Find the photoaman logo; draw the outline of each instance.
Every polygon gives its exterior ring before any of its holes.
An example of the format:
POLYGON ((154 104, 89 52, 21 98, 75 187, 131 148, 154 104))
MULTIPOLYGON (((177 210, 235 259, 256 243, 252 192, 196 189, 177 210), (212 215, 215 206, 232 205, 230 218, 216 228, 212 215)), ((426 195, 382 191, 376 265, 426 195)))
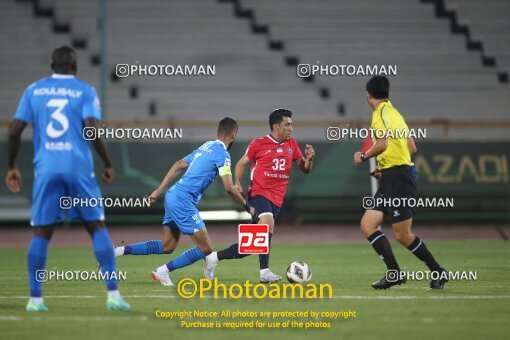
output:
POLYGON ((278 284, 274 283, 269 285, 260 283, 254 284, 247 280, 242 284, 236 283, 227 285, 218 282, 218 279, 211 280, 207 279, 200 279, 198 282, 191 278, 184 278, 179 281, 177 288, 179 296, 188 299, 196 297, 203 298, 207 292, 212 293, 214 298, 224 298, 239 299, 241 298, 252 299, 320 299, 327 298, 332 299, 333 295, 333 288, 331 284, 313 284, 309 283, 305 285, 288 283, 282 284, 278 284))

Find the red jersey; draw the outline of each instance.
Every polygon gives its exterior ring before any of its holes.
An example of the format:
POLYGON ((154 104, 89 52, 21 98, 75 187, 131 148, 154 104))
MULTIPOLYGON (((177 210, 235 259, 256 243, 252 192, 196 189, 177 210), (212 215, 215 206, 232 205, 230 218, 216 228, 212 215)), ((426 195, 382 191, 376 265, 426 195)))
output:
POLYGON ((253 162, 250 169, 250 176, 251 184, 248 190, 248 197, 260 195, 266 198, 276 205, 280 207, 282 206, 288 183, 293 162, 303 157, 302 153, 296 141, 290 137, 284 142, 277 141, 273 136, 269 134, 261 138, 256 139, 251 142, 248 147, 245 155, 253 162))

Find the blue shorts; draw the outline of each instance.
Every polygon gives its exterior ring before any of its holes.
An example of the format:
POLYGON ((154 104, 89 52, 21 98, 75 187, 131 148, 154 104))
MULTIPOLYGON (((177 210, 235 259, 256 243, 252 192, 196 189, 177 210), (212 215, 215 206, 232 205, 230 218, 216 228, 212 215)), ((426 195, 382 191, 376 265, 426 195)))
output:
POLYGON ((205 225, 189 194, 179 191, 179 189, 173 187, 165 194, 165 214, 163 223, 166 227, 179 229, 183 234, 188 235, 193 234, 204 229, 205 225))
POLYGON ((255 224, 259 222, 260 217, 267 215, 272 215, 275 222, 280 212, 281 207, 279 207, 273 203, 265 197, 260 195, 256 195, 248 199, 248 204, 255 209, 255 214, 252 218, 251 223, 255 224))
POLYGON ((94 207, 83 207, 77 206, 66 209, 62 208, 61 205, 65 207, 67 203, 65 197, 87 199, 94 198, 98 199, 102 197, 101 191, 95 178, 89 175, 75 174, 40 174, 35 176, 33 185, 32 204, 32 212, 31 225, 35 227, 40 226, 47 226, 63 220, 67 211, 67 218, 72 220, 77 219, 88 222, 99 221, 104 221, 104 207, 99 205, 94 207))

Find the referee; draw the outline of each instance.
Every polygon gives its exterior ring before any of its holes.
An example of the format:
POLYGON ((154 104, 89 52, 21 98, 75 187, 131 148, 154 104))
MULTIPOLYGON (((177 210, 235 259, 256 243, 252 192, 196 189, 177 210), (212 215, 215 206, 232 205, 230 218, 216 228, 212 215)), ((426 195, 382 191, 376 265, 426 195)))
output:
POLYGON ((414 208, 402 205, 410 198, 416 198, 417 194, 415 170, 412 165, 410 153, 417 151, 413 138, 396 138, 405 137, 396 133, 409 130, 401 114, 396 110, 388 99, 390 86, 388 78, 381 76, 373 76, 366 85, 366 90, 368 105, 374 110, 372 116, 371 131, 376 131, 374 145, 365 153, 357 151, 354 155, 354 163, 358 165, 370 158, 376 157, 378 165, 373 174, 379 181, 379 187, 374 197, 374 204, 373 209, 366 209, 360 223, 360 228, 379 256, 385 262, 388 271, 382 279, 372 284, 373 289, 386 289, 406 282, 405 275, 400 275, 400 268, 395 258, 389 241, 379 228, 386 216, 390 219, 395 237, 397 241, 411 251, 414 255, 428 266, 431 272, 436 272, 430 284, 430 289, 442 289, 447 280, 445 270, 439 265, 422 240, 411 232, 412 219, 416 212, 414 208), (390 205, 400 199, 399 204, 390 205))

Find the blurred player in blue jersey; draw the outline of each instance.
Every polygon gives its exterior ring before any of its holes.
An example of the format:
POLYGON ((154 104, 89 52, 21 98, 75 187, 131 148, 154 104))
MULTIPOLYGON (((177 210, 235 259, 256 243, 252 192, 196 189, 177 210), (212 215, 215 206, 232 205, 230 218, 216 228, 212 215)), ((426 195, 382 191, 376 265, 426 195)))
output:
MULTIPOLYGON (((29 122, 33 124, 34 166, 34 179, 32 199, 32 214, 31 223, 34 233, 28 251, 28 269, 30 288, 30 298, 26 307, 27 311, 47 311, 42 295, 42 273, 45 269, 48 245, 52 236, 55 224, 64 219, 63 197, 100 198, 101 192, 95 178, 93 160, 89 142, 82 137, 84 127, 95 128, 101 118, 100 105, 95 89, 90 85, 76 78, 77 60, 74 50, 64 45, 53 52, 51 66, 54 72, 52 76, 43 78, 30 85, 24 92, 9 130, 7 186, 10 191, 16 193, 20 192, 22 183, 21 175, 16 166, 16 160, 20 144, 21 134, 29 122)), ((107 296, 107 308, 111 310, 125 310, 131 308, 121 297, 117 287, 116 270, 116 262, 111 240, 104 224, 104 207, 73 207, 68 210, 68 219, 81 219, 92 238, 95 255, 106 278, 107 296)), ((103 141, 96 139, 91 143, 104 162, 103 180, 110 183, 114 177, 114 168, 103 141)))
POLYGON ((204 192, 218 175, 220 176, 224 187, 227 193, 248 212, 253 213, 246 201, 235 188, 232 178, 231 167, 231 159, 228 151, 236 138, 238 127, 236 121, 230 118, 225 118, 220 121, 217 131, 217 140, 207 142, 187 156, 173 164, 160 185, 149 197, 152 202, 156 201, 183 169, 187 169, 186 173, 166 192, 165 201, 165 214, 163 224, 163 241, 156 240, 115 248, 115 256, 130 255, 169 254, 173 252, 177 245, 181 233, 190 236, 195 246, 152 272, 152 278, 167 286, 173 285, 169 276, 169 272, 189 265, 209 255, 213 250, 208 233, 196 207, 204 192))

